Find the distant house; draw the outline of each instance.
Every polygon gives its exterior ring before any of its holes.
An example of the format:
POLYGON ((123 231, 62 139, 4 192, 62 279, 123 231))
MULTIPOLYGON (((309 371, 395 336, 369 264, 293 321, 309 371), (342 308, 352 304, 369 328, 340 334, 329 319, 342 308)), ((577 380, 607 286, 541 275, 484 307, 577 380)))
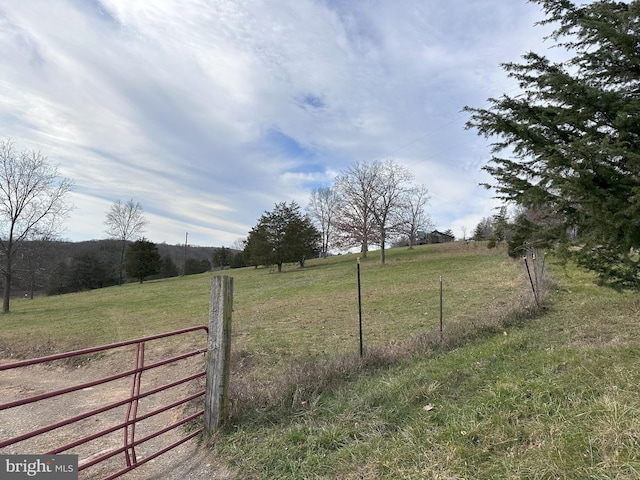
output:
POLYGON ((446 243, 455 241, 455 236, 435 230, 428 234, 428 243, 446 243))
POLYGON ((418 231, 416 237, 416 244, 419 245, 427 244, 444 243, 452 242, 455 240, 454 236, 447 233, 444 233, 437 230, 432 230, 434 231, 428 233, 424 231, 418 231))

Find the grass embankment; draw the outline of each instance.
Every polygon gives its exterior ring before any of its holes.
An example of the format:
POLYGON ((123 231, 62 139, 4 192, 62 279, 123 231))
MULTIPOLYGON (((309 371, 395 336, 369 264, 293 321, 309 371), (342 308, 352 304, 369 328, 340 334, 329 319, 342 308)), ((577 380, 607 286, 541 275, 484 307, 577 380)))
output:
POLYGON ((430 351, 402 359, 382 370, 361 372, 356 378, 311 395, 302 409, 277 421, 257 415, 221 437, 216 447, 223 457, 232 460, 245 478, 410 478, 414 479, 495 478, 567 479, 588 478, 640 478, 640 325, 637 318, 640 304, 636 295, 611 291, 594 285, 592 277, 576 270, 555 268, 552 298, 546 313, 536 318, 511 314, 498 318, 482 320, 480 328, 460 329, 468 343, 448 352, 430 351))
MULTIPOLYGON (((481 246, 457 244, 389 251, 388 266, 378 266, 376 253, 362 263, 365 344, 370 356, 362 364, 357 358, 356 256, 348 255, 309 262, 309 268, 277 274, 263 268, 230 271, 234 278, 234 361, 235 409, 227 429, 215 439, 215 456, 232 464, 243 478, 640 478, 640 325, 637 320, 640 304, 635 295, 617 293, 594 285, 591 276, 572 270, 552 269, 555 284, 546 314, 532 318, 521 299, 531 299, 522 265, 481 246), (446 345, 440 349, 434 332, 438 321, 438 276, 444 276, 446 345)), ((209 276, 204 275, 119 287, 75 295, 13 302, 13 313, 3 318, 0 347, 15 354, 98 344, 205 323, 208 308, 209 276)))

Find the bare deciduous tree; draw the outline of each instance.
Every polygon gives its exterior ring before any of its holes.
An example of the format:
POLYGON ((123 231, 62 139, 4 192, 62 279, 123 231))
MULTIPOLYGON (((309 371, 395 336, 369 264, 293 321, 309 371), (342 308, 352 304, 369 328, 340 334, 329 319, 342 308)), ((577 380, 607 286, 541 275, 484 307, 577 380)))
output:
POLYGON ((378 232, 378 239, 380 247, 380 263, 385 265, 385 245, 390 235, 397 230, 398 225, 397 221, 398 213, 404 209, 404 203, 409 186, 408 185, 414 176, 404 167, 391 160, 384 162, 373 162, 375 176, 373 184, 372 212, 378 232))
POLYGON ((312 190, 310 200, 307 210, 311 218, 319 229, 321 236, 321 255, 326 258, 333 238, 333 234, 335 227, 334 223, 338 206, 338 197, 334 188, 328 187, 323 187, 312 190))
POLYGON ((143 215, 144 211, 140 203, 130 199, 124 205, 119 198, 111 207, 104 223, 107 227, 105 233, 111 238, 122 241, 119 271, 119 284, 121 285, 123 281, 123 266, 127 242, 144 232, 144 228, 148 223, 143 215))
POLYGON ((72 180, 59 177, 57 166, 50 163, 49 159, 40 152, 29 150, 17 152, 11 140, 0 141, 0 253, 3 257, 1 268, 4 279, 3 313, 9 313, 10 297, 14 258, 22 243, 27 239, 51 238, 57 235, 62 221, 72 208, 65 200, 72 186, 72 180))
POLYGON ((336 224, 339 235, 337 242, 339 246, 348 247, 359 245, 362 256, 366 258, 370 243, 375 243, 374 221, 373 210, 375 190, 375 184, 380 164, 375 162, 371 164, 354 162, 340 175, 335 179, 335 187, 339 200, 339 212, 336 224))
POLYGON ((398 232, 407 237, 410 250, 415 245, 417 237, 418 231, 422 230, 426 230, 432 226, 432 222, 425 209, 429 199, 429 193, 427 188, 424 184, 409 189, 405 192, 405 196, 402 207, 399 212, 399 217, 397 218, 398 232))
POLYGON ((381 248, 380 263, 385 264, 385 245, 390 235, 396 231, 399 212, 403 209, 404 201, 412 176, 405 167, 391 160, 385 162, 377 161, 369 163, 354 163, 341 175, 336 178, 336 190, 339 201, 339 213, 335 224, 339 231, 343 246, 351 246, 360 245, 362 256, 366 257, 370 244, 378 244, 381 248))

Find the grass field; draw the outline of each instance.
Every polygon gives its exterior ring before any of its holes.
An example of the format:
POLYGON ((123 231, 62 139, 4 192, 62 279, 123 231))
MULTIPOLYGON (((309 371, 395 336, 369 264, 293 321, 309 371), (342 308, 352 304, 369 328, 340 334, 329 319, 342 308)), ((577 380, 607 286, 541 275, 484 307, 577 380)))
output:
MULTIPOLYGON (((507 258, 505 253, 472 244, 454 244, 388 251, 388 266, 379 266, 375 252, 362 262, 364 339, 368 355, 363 363, 358 360, 356 256, 348 255, 313 261, 302 271, 290 265, 281 275, 267 269, 245 269, 223 272, 234 276, 234 415, 224 431, 212 440, 213 455, 231 465, 241 478, 412 478, 640 478, 640 304, 637 294, 616 292, 595 285, 591 276, 572 267, 549 266, 552 282, 544 313, 531 308, 531 293, 522 264, 507 258), (439 276, 444 282, 445 346, 437 342, 439 276)), ((56 297, 14 301, 11 314, 1 318, 0 356, 23 356, 99 344, 205 323, 207 319, 210 275, 199 275, 56 297)))
MULTIPOLYGON (((457 244, 417 248, 413 250, 398 249, 389 251, 387 266, 380 266, 376 251, 361 261, 361 274, 365 346, 373 346, 405 339, 435 326, 438 320, 438 277, 443 276, 445 321, 472 320, 497 301, 510 301, 514 284, 525 282, 520 265, 481 246, 457 244)), ((318 354, 334 354, 358 350, 358 328, 356 255, 344 255, 323 259, 309 260, 305 269, 289 264, 280 276, 272 269, 248 268, 222 272, 234 277, 234 332, 237 348, 266 355, 284 353, 288 355, 313 357, 318 354)), ((211 274, 201 274, 66 295, 13 301, 11 313, 2 318, 3 327, 0 336, 0 351, 21 356, 112 342, 207 323, 211 274)))

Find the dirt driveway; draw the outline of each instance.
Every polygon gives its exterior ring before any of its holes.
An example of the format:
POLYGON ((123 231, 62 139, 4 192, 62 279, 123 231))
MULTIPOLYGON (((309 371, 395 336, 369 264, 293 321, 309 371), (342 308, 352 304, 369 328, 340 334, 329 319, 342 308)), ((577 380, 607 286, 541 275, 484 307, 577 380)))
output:
MULTIPOLYGON (((81 366, 62 363, 32 366, 0 372, 0 404, 84 383, 134 368, 134 354, 130 346, 127 350, 119 350, 91 359, 81 366)), ((92 387, 36 403, 0 411, 0 440, 7 439, 129 397, 132 385, 132 376, 108 384, 92 387)), ((233 479, 232 472, 217 463, 211 452, 194 440, 190 440, 119 478, 127 480, 160 479, 166 480, 191 479, 233 479)), ((1 454, 39 454, 126 421, 127 409, 125 405, 17 444, 0 449, 1 454)), ((142 374, 141 393, 204 370, 204 355, 199 356, 147 371, 142 374)), ((173 409, 135 424, 135 439, 140 439, 169 425, 201 408, 204 400, 200 399, 173 409)), ((201 390, 204 385, 204 377, 142 399, 138 406, 138 417, 201 390)), ((66 452, 79 455, 80 464, 123 445, 124 431, 120 429, 112 433, 66 452)), ((185 428, 179 427, 136 447, 136 457, 140 460, 185 436, 185 428)), ((79 479, 97 480, 125 467, 125 457, 122 453, 111 459, 80 472, 79 479)), ((145 351, 145 365, 174 354, 175 346, 166 345, 145 351)), ((0 364, 11 362, 0 358, 0 364)))

